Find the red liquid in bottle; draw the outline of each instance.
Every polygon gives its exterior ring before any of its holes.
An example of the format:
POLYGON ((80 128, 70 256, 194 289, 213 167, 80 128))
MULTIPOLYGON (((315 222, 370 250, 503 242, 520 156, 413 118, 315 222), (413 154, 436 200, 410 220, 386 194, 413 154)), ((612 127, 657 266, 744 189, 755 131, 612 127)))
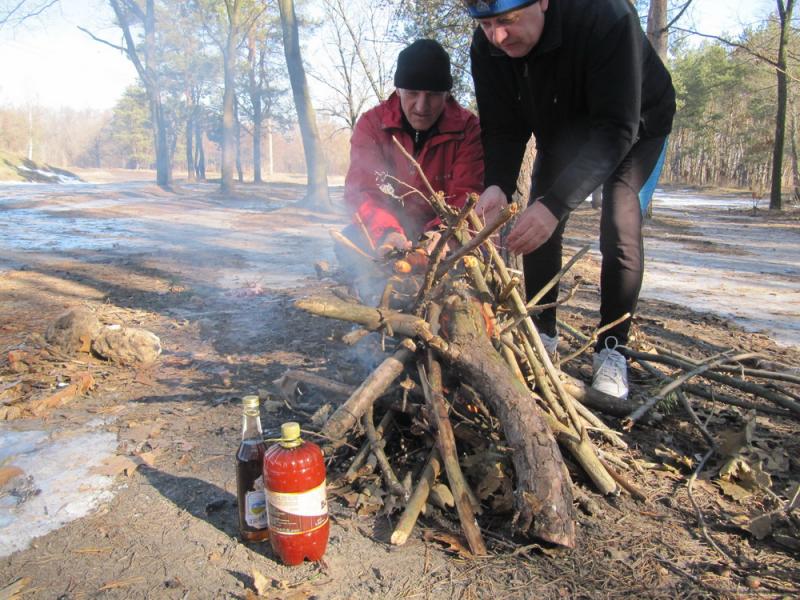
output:
POLYGON ((263 457, 265 451, 259 413, 259 398, 255 395, 247 395, 243 399, 242 441, 237 452, 236 461, 237 496, 240 536, 242 540, 254 542, 266 540, 268 536, 265 493, 263 479, 263 457))
POLYGON ((263 442, 254 442, 248 441, 241 444, 236 457, 237 494, 240 536, 244 541, 262 541, 267 539, 268 535, 265 520, 261 520, 257 511, 266 509, 264 497, 254 501, 252 498, 264 493, 263 489, 262 468, 264 449, 263 442))
POLYGON ((287 423, 282 426, 282 441, 269 448, 264 455, 264 482, 266 490, 270 541, 273 549, 286 565, 299 565, 305 560, 317 561, 321 559, 326 549, 330 526, 328 516, 325 485, 326 475, 322 452, 316 444, 299 439, 299 426, 295 423, 287 423))

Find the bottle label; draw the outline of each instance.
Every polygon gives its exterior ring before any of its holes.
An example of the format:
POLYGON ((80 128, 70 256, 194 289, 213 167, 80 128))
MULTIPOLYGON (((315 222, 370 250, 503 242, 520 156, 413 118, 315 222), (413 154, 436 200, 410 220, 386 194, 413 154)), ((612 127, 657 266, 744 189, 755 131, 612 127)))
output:
POLYGON ((306 533, 322 526, 328 521, 328 512, 326 496, 326 483, 324 479, 321 484, 315 488, 306 492, 296 493, 284 493, 267 490, 269 527, 273 532, 290 535, 306 533))
POLYGON ((256 529, 263 529, 267 527, 267 515, 266 498, 263 483, 263 478, 259 477, 254 483, 254 491, 247 492, 245 496, 245 521, 249 527, 256 529))

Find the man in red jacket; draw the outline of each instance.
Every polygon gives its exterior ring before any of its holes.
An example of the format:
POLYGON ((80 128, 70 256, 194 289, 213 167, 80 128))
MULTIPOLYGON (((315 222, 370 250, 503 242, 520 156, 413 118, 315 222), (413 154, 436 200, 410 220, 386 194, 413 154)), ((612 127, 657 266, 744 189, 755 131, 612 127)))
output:
POLYGON ((438 226, 438 221, 426 198, 428 190, 417 170, 391 139, 396 138, 421 167, 434 190, 444 192, 446 202, 453 207, 462 207, 469 193, 483 191, 483 153, 477 116, 462 107, 451 97, 452 80, 449 55, 435 40, 422 39, 416 41, 399 53, 394 80, 396 90, 389 98, 364 114, 357 123, 351 141, 351 160, 345 183, 345 202, 353 214, 354 223, 360 220, 364 226, 349 226, 344 233, 364 250, 376 248, 379 256, 394 248, 407 249, 425 232, 438 226), (385 174, 390 177, 380 182, 379 174, 385 174), (364 229, 371 239, 366 241, 364 229))

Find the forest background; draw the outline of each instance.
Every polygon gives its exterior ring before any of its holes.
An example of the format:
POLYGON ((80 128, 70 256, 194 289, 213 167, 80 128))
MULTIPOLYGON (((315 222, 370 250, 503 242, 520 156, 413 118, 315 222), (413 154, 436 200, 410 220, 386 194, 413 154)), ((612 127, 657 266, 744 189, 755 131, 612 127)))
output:
MULTIPOLYGON (((34 102, 0 105, 0 151, 52 166, 94 168, 155 169, 158 183, 167 187, 176 176, 190 181, 219 178, 224 192, 231 192, 237 182, 269 180, 278 173, 308 174, 310 204, 327 203, 327 175, 343 175, 347 170, 349 136, 360 114, 390 94, 397 51, 415 38, 437 38, 451 53, 456 80, 455 95, 463 105, 475 108, 467 52, 474 24, 457 0, 319 0, 264 2, 249 0, 108 0, 114 25, 101 32, 86 26, 82 31, 98 43, 127 56, 138 72, 138 83, 127 88, 111 110, 54 108, 34 102)), ((800 198, 797 117, 798 80, 794 76, 800 52, 793 0, 775 0, 772 11, 731 33, 715 35, 699 30, 691 18, 692 0, 654 0, 635 2, 651 41, 669 66, 678 92, 678 109, 662 183, 749 189, 755 199, 769 197, 771 208, 780 209, 800 198)), ((59 0, 1 0, 0 29, 33 28, 43 15, 58 9, 59 0)))

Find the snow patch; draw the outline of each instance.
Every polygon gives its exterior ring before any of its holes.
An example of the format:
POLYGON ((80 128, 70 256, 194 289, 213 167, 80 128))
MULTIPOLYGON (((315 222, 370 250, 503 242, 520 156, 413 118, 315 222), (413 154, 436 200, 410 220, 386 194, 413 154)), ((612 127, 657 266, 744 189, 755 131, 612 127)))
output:
POLYGON ((83 183, 80 178, 53 171, 40 169, 33 169, 22 165, 15 167, 19 170, 37 174, 49 179, 48 183, 71 184, 76 184, 83 183))
POLYGON ((113 478, 92 473, 93 469, 100 466, 105 458, 114 454, 117 446, 117 434, 94 430, 106 424, 104 420, 94 420, 78 431, 15 431, 0 424, 0 465, 17 467, 24 472, 10 482, 0 491, 0 558, 28 547, 32 540, 86 515, 113 498, 113 478))
POLYGON ((678 192, 669 193, 657 192, 656 215, 686 220, 692 223, 688 231, 679 233, 674 240, 667 236, 649 236, 645 238, 646 258, 645 276, 641 296, 685 305, 694 310, 713 312, 731 319, 748 331, 764 331, 778 343, 789 346, 800 345, 800 258, 797 251, 800 246, 800 229, 755 219, 741 212, 754 208, 754 201, 746 198, 711 198, 678 192))

